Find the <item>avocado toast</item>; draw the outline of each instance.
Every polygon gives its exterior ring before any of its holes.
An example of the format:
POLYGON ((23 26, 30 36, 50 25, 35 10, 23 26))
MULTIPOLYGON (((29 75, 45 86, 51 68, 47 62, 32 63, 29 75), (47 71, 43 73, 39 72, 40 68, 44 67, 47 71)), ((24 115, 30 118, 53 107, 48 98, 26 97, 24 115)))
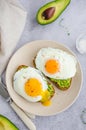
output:
POLYGON ((36 68, 29 67, 25 65, 20 65, 20 66, 19 65, 16 72, 16 74, 18 74, 18 77, 15 78, 13 78, 13 81, 14 81, 14 86, 16 87, 14 88, 17 93, 29 101, 31 102, 37 102, 37 101, 40 101, 43 105, 48 106, 48 104, 47 103, 50 103, 50 99, 54 96, 55 91, 53 85, 46 80, 46 79, 39 70, 35 69, 36 68), (23 88, 23 90, 21 90, 22 89, 22 87, 20 89, 19 86, 21 86, 19 85, 18 87, 17 84, 19 84, 20 81, 22 82, 22 79, 24 83, 22 86, 24 86, 23 88), (20 92, 20 90, 22 91, 22 93, 20 92), (18 78, 20 78, 20 81, 19 80, 18 78), (19 89, 16 89, 16 88, 19 88, 19 89), (23 90, 24 90, 24 93, 23 93, 23 90), (39 97, 41 97, 40 99, 39 97), (25 86, 25 85, 27 85, 25 86), (27 92, 29 92, 27 93, 27 92), (29 93, 31 93, 29 94, 29 93), (23 96, 23 95, 25 95, 23 96), (34 96, 34 95, 36 95, 34 96), (24 72, 24 73, 23 72, 24 72), (37 74, 38 74, 38 75, 37 74), (22 76, 23 76, 23 77, 22 76), (21 77, 22 77, 22 78, 21 77), (18 80, 17 80, 18 79, 18 80), (32 81, 31 80, 32 80, 32 81), (18 81, 18 82, 17 82, 18 81), (16 83, 15 82, 16 82, 16 83), (39 83, 39 84, 38 84, 39 83), (16 86, 17 86, 17 87, 16 86), (24 94, 25 93, 25 94, 24 94), (27 97, 26 97, 27 96, 27 97), (30 98, 29 97, 30 97, 30 98), (37 97, 38 97, 38 98, 37 97))
POLYGON ((54 83, 55 86, 61 90, 67 90, 71 85, 72 78, 75 76, 76 72, 76 66, 77 62, 74 56, 62 50, 56 48, 52 48, 48 47, 49 48, 41 48, 38 52, 33 62, 36 64, 34 64, 36 68, 40 70, 45 76, 47 78, 53 83, 54 83))

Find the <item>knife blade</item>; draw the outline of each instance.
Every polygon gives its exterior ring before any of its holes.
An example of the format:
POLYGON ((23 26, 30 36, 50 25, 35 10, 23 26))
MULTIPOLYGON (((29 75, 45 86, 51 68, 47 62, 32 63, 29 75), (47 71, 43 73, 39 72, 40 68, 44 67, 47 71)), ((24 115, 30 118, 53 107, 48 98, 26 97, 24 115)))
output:
POLYGON ((35 125, 32 121, 27 115, 24 111, 15 104, 10 97, 10 96, 3 83, 0 82, 0 95, 6 99, 6 100, 17 114, 27 127, 31 130, 36 130, 36 126, 35 125))

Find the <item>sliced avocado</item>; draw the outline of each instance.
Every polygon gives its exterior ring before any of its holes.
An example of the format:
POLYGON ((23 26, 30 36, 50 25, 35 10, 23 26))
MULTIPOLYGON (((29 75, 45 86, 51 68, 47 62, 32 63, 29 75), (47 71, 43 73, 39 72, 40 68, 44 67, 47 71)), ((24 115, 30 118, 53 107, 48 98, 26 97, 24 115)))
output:
POLYGON ((50 94, 50 98, 51 97, 54 95, 55 91, 53 86, 51 85, 53 84, 47 83, 48 85, 48 90, 50 94))
POLYGON ((41 7, 38 11, 36 16, 38 23, 43 25, 48 24, 56 20, 65 9, 69 4, 70 2, 70 0, 56 0, 51 2, 50 2, 41 7))
POLYGON ((8 118, 2 115, 0 115, 0 130, 19 130, 8 118))
POLYGON ((51 78, 49 79, 58 85, 58 89, 59 88, 63 90, 64 89, 68 89, 70 87, 72 78, 66 79, 55 79, 51 78))

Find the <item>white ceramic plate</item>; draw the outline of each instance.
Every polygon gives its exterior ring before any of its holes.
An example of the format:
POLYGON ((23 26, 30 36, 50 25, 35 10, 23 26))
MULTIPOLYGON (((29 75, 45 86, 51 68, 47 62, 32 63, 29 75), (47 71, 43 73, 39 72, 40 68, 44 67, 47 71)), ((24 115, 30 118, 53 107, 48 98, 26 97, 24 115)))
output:
POLYGON ((71 105, 72 105, 78 96, 80 92, 82 84, 82 73, 80 65, 78 61, 77 59, 77 63, 78 62, 77 67, 77 72, 75 76, 72 80, 71 86, 68 90, 64 91, 62 91, 57 88, 55 88, 55 94, 53 98, 52 99, 52 105, 47 107, 42 105, 42 104, 38 102, 39 103, 32 103, 27 101, 16 93, 13 88, 12 81, 13 76, 18 66, 24 64, 29 66, 33 66, 33 60, 40 48, 47 47, 52 47, 61 49, 75 56, 73 53, 73 52, 63 45, 53 41, 37 40, 39 41, 33 41, 27 44, 26 44, 17 51, 12 57, 7 67, 6 74, 6 82, 8 91, 11 97, 18 106, 24 110, 28 112, 36 115, 45 116, 54 115, 61 112, 65 110, 71 105))

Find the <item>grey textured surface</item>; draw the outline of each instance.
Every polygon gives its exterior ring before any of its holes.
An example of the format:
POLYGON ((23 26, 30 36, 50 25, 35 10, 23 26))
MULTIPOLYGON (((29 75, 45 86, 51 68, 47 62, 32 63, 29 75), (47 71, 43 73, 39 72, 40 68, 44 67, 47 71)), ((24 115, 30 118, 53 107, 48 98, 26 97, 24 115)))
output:
MULTIPOLYGON (((86 54, 81 55, 76 49, 75 45, 77 37, 82 33, 86 32, 86 0, 71 0, 71 2, 69 6, 68 7, 56 21, 51 24, 43 26, 38 24, 36 21, 36 13, 39 7, 49 1, 50 0, 30 0, 32 1, 26 0, 20 0, 20 1, 24 6, 28 13, 26 25, 24 31, 18 44, 15 50, 15 51, 19 48, 26 43, 31 41, 34 40, 42 39, 49 40, 53 40, 61 43, 67 46, 68 47, 75 53, 79 60, 80 61, 83 73, 83 85, 80 94, 78 98, 72 106, 65 111, 57 115, 52 116, 48 117, 40 117, 36 116, 34 123, 36 124, 37 130, 86 130, 86 125, 81 122, 80 116, 83 109, 86 108, 86 80, 86 54), (70 35, 67 34, 70 33, 70 35)), ((0 113, 6 116, 10 119, 18 126, 20 130, 27 130, 27 128, 25 126, 15 113, 10 107, 4 100, 0 95, 0 113)))

